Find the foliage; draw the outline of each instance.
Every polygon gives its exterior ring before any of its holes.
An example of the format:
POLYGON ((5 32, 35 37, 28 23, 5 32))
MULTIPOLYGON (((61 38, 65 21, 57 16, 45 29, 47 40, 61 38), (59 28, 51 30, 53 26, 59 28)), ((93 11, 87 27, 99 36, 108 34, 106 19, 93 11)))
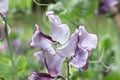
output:
POLYGON ((11 14, 19 12, 27 14, 31 12, 32 2, 32 0, 10 0, 9 5, 9 13, 11 13, 11 14))
MULTIPOLYGON (((1 57, 0 60, 0 78, 4 78, 8 80, 11 79, 11 75, 9 74, 13 73, 11 68, 12 66, 11 62, 8 57, 1 57)), ((25 57, 21 56, 18 56, 14 57, 15 66, 16 66, 17 75, 21 76, 21 74, 22 76, 24 72, 26 67, 27 62, 26 61, 25 57)))

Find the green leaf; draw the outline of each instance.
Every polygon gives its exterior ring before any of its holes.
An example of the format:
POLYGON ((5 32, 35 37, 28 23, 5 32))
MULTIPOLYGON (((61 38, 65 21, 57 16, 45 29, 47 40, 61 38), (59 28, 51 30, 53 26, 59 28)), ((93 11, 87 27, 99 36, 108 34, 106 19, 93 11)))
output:
POLYGON ((12 72, 11 67, 11 63, 9 59, 7 58, 0 58, 0 77, 7 78, 5 77, 10 77, 12 75, 10 75, 12 72))
POLYGON ((120 74, 113 73, 109 75, 108 76, 103 78, 102 80, 120 80, 120 74))
POLYGON ((17 73, 18 75, 22 75, 24 73, 27 63, 26 58, 22 56, 19 56, 19 57, 15 59, 15 64, 17 69, 17 73))

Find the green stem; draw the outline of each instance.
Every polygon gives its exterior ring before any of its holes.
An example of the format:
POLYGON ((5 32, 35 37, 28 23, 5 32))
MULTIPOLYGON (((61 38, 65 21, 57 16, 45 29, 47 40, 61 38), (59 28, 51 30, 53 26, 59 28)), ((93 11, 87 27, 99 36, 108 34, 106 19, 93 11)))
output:
POLYGON ((103 48, 101 56, 98 60, 94 61, 90 61, 90 63, 98 63, 102 62, 104 55, 104 50, 105 52, 104 48, 103 48))
POLYGON ((34 3, 40 6, 48 6, 48 4, 41 4, 39 3, 35 0, 32 1, 36 2, 34 3))
POLYGON ((67 60, 67 80, 70 80, 69 75, 70 77, 69 66, 69 61, 67 57, 68 62, 67 60))
POLYGON ((17 80, 17 77, 16 70, 14 62, 13 57, 12 47, 10 41, 10 36, 9 38, 8 33, 7 22, 4 16, 0 13, 0 15, 5 23, 5 27, 4 30, 5 28, 5 33, 6 37, 9 50, 11 63, 12 63, 12 66, 13 70, 12 68, 13 75, 12 73, 13 80, 17 80))

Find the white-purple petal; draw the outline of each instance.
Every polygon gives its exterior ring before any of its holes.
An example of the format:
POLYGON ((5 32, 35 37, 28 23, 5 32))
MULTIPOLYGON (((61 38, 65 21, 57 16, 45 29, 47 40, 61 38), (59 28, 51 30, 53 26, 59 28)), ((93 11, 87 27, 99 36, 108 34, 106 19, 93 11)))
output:
POLYGON ((78 46, 78 50, 77 48, 76 53, 72 60, 70 61, 69 65, 70 65, 76 68, 81 70, 81 71, 87 68, 84 66, 87 66, 89 54, 87 50, 82 48, 81 46, 78 46))
POLYGON ((8 7, 9 0, 0 0, 0 14, 1 12, 3 16, 6 16, 7 15, 8 7))
POLYGON ((62 24, 61 20, 60 19, 57 15, 54 14, 54 12, 49 11, 45 13, 47 14, 45 15, 47 15, 51 25, 51 36, 53 40, 58 42, 62 44, 63 44, 68 40, 70 33, 69 27, 65 24, 62 24))
POLYGON ((37 61, 42 60, 43 63, 44 61, 43 62, 44 58, 44 51, 38 51, 40 52, 36 52, 35 51, 34 56, 37 61))
POLYGON ((97 35, 93 34, 87 32, 84 26, 80 26, 79 28, 79 32, 80 30, 82 34, 80 35, 79 36, 79 45, 80 45, 84 48, 90 48, 88 49, 92 48, 90 49, 95 48, 96 48, 98 42, 98 38, 97 35))
POLYGON ((45 62, 46 60, 46 66, 50 75, 53 77, 55 77, 59 76, 63 77, 62 72, 62 64, 64 60, 65 59, 58 54, 54 55, 50 55, 46 54, 45 58, 46 56, 45 60, 46 58, 45 62))
POLYGON ((36 59, 41 61, 47 69, 49 74, 53 77, 58 77, 59 76, 63 77, 62 72, 62 65, 64 58, 62 57, 58 54, 53 55, 47 54, 42 51, 38 51, 40 52, 36 52, 34 55, 36 59))
POLYGON ((51 37, 48 36, 44 34, 39 30, 39 26, 38 25, 34 25, 36 26, 36 29, 32 37, 32 41, 30 45, 32 46, 41 48, 42 50, 47 52, 53 55, 55 54, 55 51, 53 47, 52 46, 54 42, 55 41, 52 41, 51 37))
POLYGON ((75 55, 75 51, 77 47, 78 41, 78 34, 80 34, 80 33, 77 28, 76 30, 72 35, 69 40, 65 45, 61 46, 56 49, 57 53, 58 53, 62 56, 65 57, 69 57, 75 55))
POLYGON ((48 20, 49 19, 51 24, 55 24, 58 25, 62 24, 61 20, 60 19, 57 15, 55 15, 53 11, 48 11, 47 13, 46 11, 46 16, 48 16, 48 20))

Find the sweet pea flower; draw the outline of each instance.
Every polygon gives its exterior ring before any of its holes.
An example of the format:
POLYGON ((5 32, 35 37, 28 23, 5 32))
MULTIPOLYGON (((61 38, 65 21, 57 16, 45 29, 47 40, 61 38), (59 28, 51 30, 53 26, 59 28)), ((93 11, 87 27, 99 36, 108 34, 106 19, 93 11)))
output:
POLYGON ((61 69, 64 58, 60 56, 60 55, 56 53, 55 49, 52 47, 56 42, 52 40, 52 38, 51 37, 46 35, 40 31, 39 27, 36 23, 35 28, 36 28, 32 38, 32 41, 30 45, 36 47, 38 47, 42 50, 38 52, 33 53, 35 54, 34 55, 36 59, 37 60, 41 60, 42 64, 44 64, 44 65, 48 71, 49 75, 53 77, 56 77, 61 76, 62 78, 62 73, 61 69))
POLYGON ((98 39, 96 35, 94 34, 88 33, 85 28, 84 26, 80 26, 72 35, 68 42, 69 43, 67 43, 64 45, 60 47, 58 47, 56 51, 63 57, 68 57, 72 56, 73 59, 70 61, 69 65, 73 65, 72 66, 81 70, 87 69, 86 68, 88 64, 88 59, 93 48, 96 48, 98 39))
POLYGON ((70 32, 68 26, 66 24, 62 24, 60 18, 51 11, 50 11, 45 14, 48 16, 51 26, 51 36, 45 35, 45 34, 41 32, 38 25, 35 25, 35 31, 32 37, 32 41, 30 45, 35 47, 39 47, 41 50, 37 52, 34 53, 34 56, 36 60, 40 60, 45 67, 48 71, 48 73, 38 73, 34 72, 29 78, 29 80, 51 80, 51 78, 57 79, 56 78, 60 77, 64 79, 62 73, 62 64, 64 60, 68 57, 72 57, 72 59, 69 64, 70 65, 76 68, 82 70, 80 71, 87 69, 89 61, 88 60, 92 51, 92 49, 94 49, 96 48, 98 39, 96 35, 94 34, 88 33, 85 28, 85 27, 81 25, 78 29, 77 28, 73 34, 72 34, 70 38, 69 37, 70 32), (62 44, 62 46, 55 48, 54 49, 53 45, 56 45, 58 42, 62 44))
POLYGON ((9 0, 0 0, 0 14, 1 12, 3 16, 6 16, 7 15, 8 7, 9 0))
POLYGON ((81 71, 85 69, 87 69, 88 63, 88 59, 91 53, 92 49, 95 49, 97 45, 98 40, 97 35, 93 34, 87 32, 84 26, 80 26, 78 30, 78 31, 82 33, 80 34, 79 35, 78 42, 76 51, 75 55, 69 64, 76 68, 80 69, 81 71))
POLYGON ((45 66, 52 77, 56 77, 59 76, 57 75, 62 76, 62 70, 61 72, 62 63, 64 59, 65 58, 61 57, 58 53, 57 54, 54 48, 52 47, 55 43, 55 41, 53 41, 51 37, 46 35, 40 31, 39 27, 36 23, 35 28, 36 28, 32 38, 32 41, 30 45, 36 47, 38 47, 42 50, 38 52, 33 53, 35 54, 34 55, 36 59, 37 60, 41 60, 41 61, 45 66))
POLYGON ((111 10, 111 6, 112 7, 118 4, 118 0, 100 0, 98 12, 100 14, 110 13, 112 14, 115 13, 111 10))

